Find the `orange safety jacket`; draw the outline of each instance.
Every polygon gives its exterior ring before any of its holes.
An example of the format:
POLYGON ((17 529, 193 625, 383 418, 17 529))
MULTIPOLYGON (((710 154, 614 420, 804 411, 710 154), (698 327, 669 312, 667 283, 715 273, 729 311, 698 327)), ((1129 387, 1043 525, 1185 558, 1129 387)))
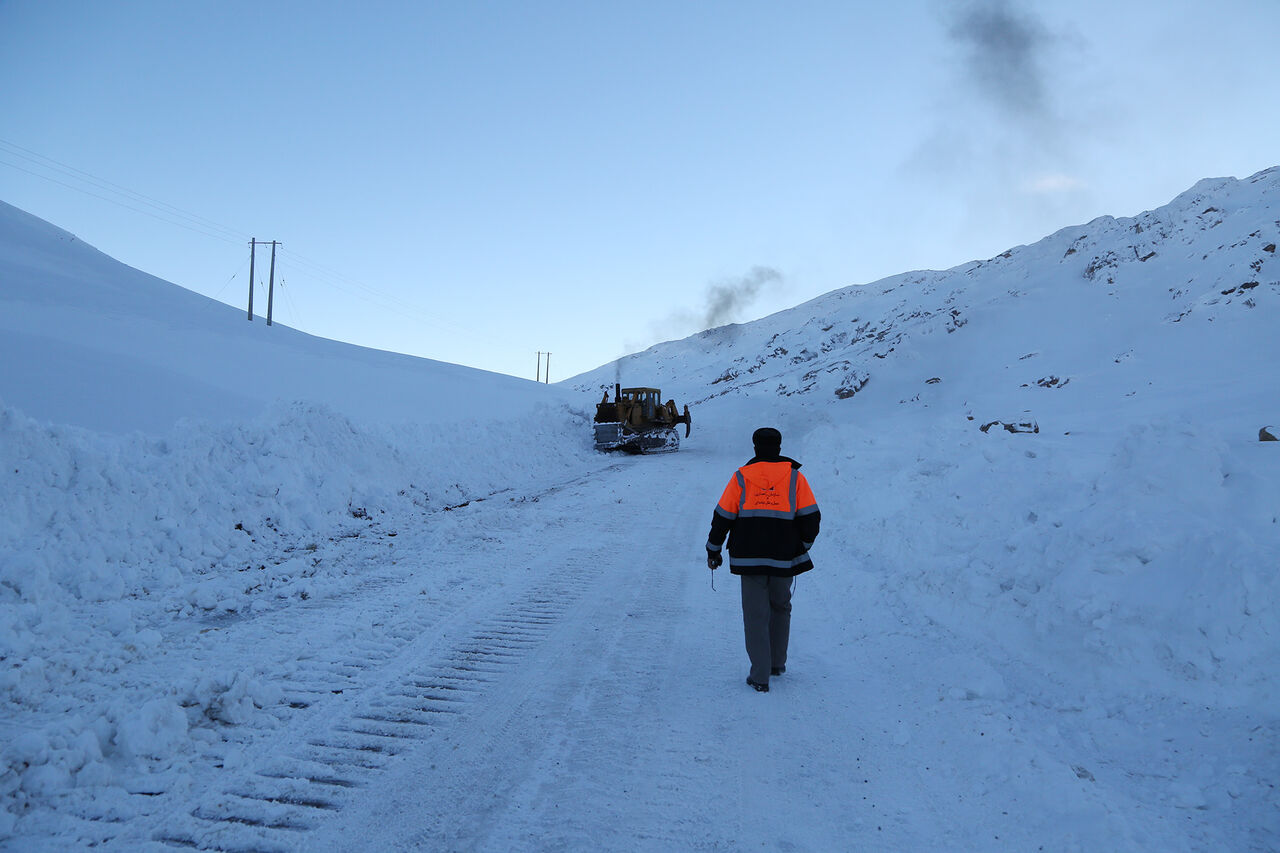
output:
POLYGON ((726 487, 714 511, 707 546, 708 551, 720 552, 727 536, 731 572, 735 574, 793 576, 813 568, 809 552, 819 531, 820 513, 812 491, 804 475, 799 472, 800 464, 786 457, 757 458, 736 471, 726 487))

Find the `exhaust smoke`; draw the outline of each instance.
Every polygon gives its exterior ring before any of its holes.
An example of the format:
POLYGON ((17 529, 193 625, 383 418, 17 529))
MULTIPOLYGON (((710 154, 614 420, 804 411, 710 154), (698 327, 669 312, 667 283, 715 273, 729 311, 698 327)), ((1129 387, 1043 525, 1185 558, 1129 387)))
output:
POLYGON ((782 274, 771 267, 755 266, 745 275, 735 280, 726 281, 710 285, 706 295, 707 303, 702 325, 702 329, 708 329, 734 321, 740 312, 755 299, 765 285, 782 281, 782 274))

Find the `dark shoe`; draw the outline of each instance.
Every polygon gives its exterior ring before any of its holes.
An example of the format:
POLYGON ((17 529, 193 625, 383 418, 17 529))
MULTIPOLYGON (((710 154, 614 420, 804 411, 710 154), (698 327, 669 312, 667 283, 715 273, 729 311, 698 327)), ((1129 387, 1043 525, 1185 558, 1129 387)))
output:
POLYGON ((785 665, 781 666, 773 667, 771 671, 771 675, 776 677, 781 675, 785 673, 786 669, 785 665))
POLYGON ((748 676, 746 680, 746 683, 758 692, 769 692, 769 687, 767 683, 765 684, 759 683, 754 681, 748 676))

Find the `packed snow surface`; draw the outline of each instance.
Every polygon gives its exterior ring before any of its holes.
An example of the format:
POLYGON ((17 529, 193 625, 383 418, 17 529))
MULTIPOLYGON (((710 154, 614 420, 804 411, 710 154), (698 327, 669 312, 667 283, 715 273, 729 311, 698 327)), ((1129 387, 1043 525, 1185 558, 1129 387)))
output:
POLYGON ((748 325, 723 327, 657 346, 553 387, 318 339, 244 314, 117 263, 50 225, 0 204, 0 848, 18 850, 1047 850, 1280 850, 1277 564, 1280 553, 1280 442, 1259 441, 1263 428, 1280 435, 1280 169, 1241 179, 1205 180, 1166 206, 1128 219, 1101 218, 985 261, 846 288, 748 325), (703 549, 714 503, 761 424, 782 429, 783 452, 801 461, 823 511, 814 569, 796 580, 790 660, 766 695, 748 689, 736 578, 706 570, 703 549), (693 412, 693 433, 673 455, 615 458, 591 450, 594 405, 613 384, 655 386, 693 412))

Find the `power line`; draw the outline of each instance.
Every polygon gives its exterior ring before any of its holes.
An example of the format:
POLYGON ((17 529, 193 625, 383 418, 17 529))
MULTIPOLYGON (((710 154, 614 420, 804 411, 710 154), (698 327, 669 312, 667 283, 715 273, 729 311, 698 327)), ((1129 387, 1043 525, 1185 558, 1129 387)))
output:
POLYGON ((0 159, 1 164, 49 182, 60 185, 84 194, 159 220, 210 237, 233 243, 240 242, 229 237, 211 232, 161 215, 88 190, 45 175, 40 174, 4 160, 0 159))
MULTIPOLYGON (((88 184, 94 188, 122 196, 126 199, 153 207, 156 211, 144 209, 125 202, 23 167, 0 159, 0 163, 33 176, 160 220, 225 241, 239 243, 252 238, 247 234, 97 176, 0 138, 0 152, 21 158, 36 166, 88 184), (190 221, 174 221, 174 214, 190 221), (4 148, 15 149, 8 152, 4 148)), ((401 307, 417 311, 415 306, 356 281, 299 254, 282 248, 282 253, 290 255, 298 265, 310 268, 317 277, 328 276, 332 287, 334 281, 341 281, 370 295, 379 296, 401 307)))
MULTIPOLYGON (((235 229, 123 186, 0 138, 0 149, 6 154, 22 159, 35 166, 90 185, 96 189, 122 196, 130 201, 151 207, 168 216, 174 216, 187 220, 190 224, 183 227, 199 226, 194 229, 211 236, 239 241, 243 237, 249 237, 235 229)), ((5 164, 36 176, 129 208, 139 212, 148 212, 93 193, 50 177, 36 173, 7 162, 5 164)), ((183 224, 167 219, 173 224, 183 224)))
POLYGON ((233 273, 214 295, 212 298, 217 300, 230 284, 240 273, 244 271, 245 266, 250 262, 246 259, 241 262, 235 273, 233 273))
POLYGON ((290 293, 286 286, 285 280, 282 276, 280 284, 281 293, 288 306, 292 324, 296 327, 298 324, 299 318, 296 310, 296 306, 293 301, 290 293))
MULTIPOLYGON (((0 158, 0 164, 40 179, 190 231, 225 242, 240 244, 253 238, 246 233, 136 191, 0 138, 0 153, 23 160, 28 164, 57 176, 41 173, 0 158)), ((479 335, 476 330, 427 314, 422 307, 351 278, 295 252, 281 248, 281 254, 290 257, 294 264, 306 268, 317 282, 381 308, 409 314, 428 325, 466 334, 479 335)), ((240 271, 236 272, 218 291, 219 296, 240 271)))
POLYGON ((294 263, 309 269, 313 277, 320 283, 339 291, 353 295, 379 307, 410 314, 429 325, 436 327, 469 334, 479 335, 475 330, 425 313, 420 306, 370 286, 310 260, 290 250, 281 248, 281 254, 292 258, 294 263))

